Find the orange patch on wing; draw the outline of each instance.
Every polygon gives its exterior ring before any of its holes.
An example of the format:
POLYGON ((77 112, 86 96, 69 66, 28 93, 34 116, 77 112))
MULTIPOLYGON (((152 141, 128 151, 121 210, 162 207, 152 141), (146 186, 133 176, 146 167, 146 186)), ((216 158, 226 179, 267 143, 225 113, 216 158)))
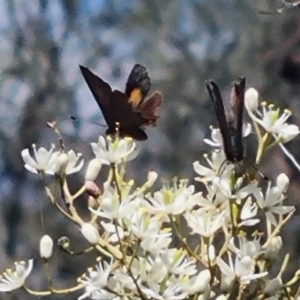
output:
POLYGON ((131 93, 129 98, 129 102, 130 102, 134 105, 132 106, 137 106, 141 101, 143 97, 142 96, 142 92, 140 88, 135 88, 131 93))

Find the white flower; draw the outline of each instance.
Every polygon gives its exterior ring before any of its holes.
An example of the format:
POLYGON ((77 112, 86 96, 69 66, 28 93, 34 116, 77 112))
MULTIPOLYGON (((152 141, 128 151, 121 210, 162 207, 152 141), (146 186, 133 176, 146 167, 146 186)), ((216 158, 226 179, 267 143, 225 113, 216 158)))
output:
POLYGON ((148 297, 145 298, 149 299, 164 300, 179 300, 184 299, 187 297, 188 293, 181 290, 181 286, 180 283, 172 284, 168 286, 162 291, 161 292, 161 287, 159 284, 153 283, 148 283, 148 288, 144 287, 141 287, 142 292, 148 297))
MULTIPOLYGON (((219 128, 216 129, 216 128, 211 127, 211 140, 207 139, 204 139, 204 142, 209 145, 215 148, 222 148, 223 146, 223 141, 221 133, 219 128)), ((248 124, 243 124, 243 137, 245 137, 249 135, 251 133, 252 127, 250 123, 246 123, 248 124)))
POLYGON ((52 255, 53 247, 53 242, 52 238, 48 235, 44 235, 40 241, 40 256, 45 259, 49 259, 52 255))
POLYGON ((99 143, 91 143, 92 149, 96 157, 102 164, 107 165, 114 164, 118 164, 124 161, 128 161, 134 159, 137 155, 136 143, 130 138, 118 139, 113 140, 110 136, 107 136, 106 139, 102 136, 100 136, 98 142, 99 143))
POLYGON ((141 248, 142 248, 146 251, 150 252, 151 253, 158 253, 167 248, 170 244, 172 240, 171 235, 171 233, 161 233, 151 236, 145 236, 141 243, 141 248))
POLYGON ((151 216, 151 214, 143 211, 144 210, 138 210, 132 214, 129 220, 128 229, 132 231, 132 232, 137 238, 142 239, 146 239, 147 237, 151 237, 155 236, 159 233, 160 229, 161 223, 158 216, 151 216))
MULTIPOLYGON (((134 259, 131 265, 131 270, 134 277, 137 278, 143 282, 161 283, 165 277, 169 273, 166 267, 162 261, 161 257, 156 254, 153 255, 148 255, 147 258, 143 257, 138 257, 134 259)), ((125 284, 128 289, 133 283, 131 278, 125 278, 123 275, 128 275, 128 272, 125 268, 121 277, 119 274, 116 274, 117 279, 121 281, 121 282, 125 284)))
POLYGON ((120 201, 117 190, 110 187, 107 187, 101 201, 101 205, 100 209, 96 210, 90 207, 89 209, 95 214, 103 218, 114 220, 118 220, 124 218, 130 218, 130 215, 134 213, 139 206, 139 202, 134 199, 133 200, 129 197, 125 198, 120 201))
POLYGON ((243 206, 241 212, 240 217, 241 221, 239 224, 239 226, 252 226, 260 222, 261 221, 257 218, 253 218, 257 215, 258 207, 256 203, 253 203, 251 197, 248 197, 243 206))
POLYGON ((113 243, 118 242, 120 241, 118 240, 122 240, 125 234, 123 227, 119 226, 121 225, 116 225, 112 223, 109 223, 102 221, 101 220, 101 224, 106 231, 107 232, 111 235, 108 237, 108 241, 113 243))
POLYGON ((93 224, 89 223, 84 223, 81 227, 81 232, 88 242, 93 245, 97 244, 99 240, 99 233, 97 229, 93 224))
MULTIPOLYGON (((163 293, 167 286, 173 286, 179 282, 172 280, 169 275, 167 270, 164 265, 164 263, 160 257, 156 256, 156 254, 152 254, 145 257, 138 257, 134 258, 131 264, 131 272, 132 276, 128 274, 128 268, 124 266, 115 271, 113 275, 116 280, 123 286, 123 290, 130 290, 132 294, 135 293, 130 299, 140 299, 139 295, 136 289, 136 285, 138 285, 142 292, 147 295, 154 295, 153 292, 156 292, 156 286, 161 286, 161 288, 158 292, 158 298, 148 297, 144 298, 151 299, 166 299, 161 297, 162 294, 166 295, 168 294, 163 293), (136 281, 134 283, 133 277, 136 281)), ((169 294, 170 297, 174 296, 176 300, 176 295, 169 294)), ((177 284, 178 291, 182 289, 177 284)))
POLYGON ((166 186, 160 191, 155 192, 153 197, 148 198, 150 204, 148 208, 152 213, 161 213, 166 216, 170 214, 174 215, 178 215, 189 209, 194 206, 195 202, 195 195, 193 194, 195 189, 193 185, 187 187, 187 181, 181 181, 177 186, 177 182, 171 187, 166 186))
MULTIPOLYGON (((85 286, 85 293, 77 299, 80 299, 78 300, 84 299, 91 296, 92 295, 97 295, 97 291, 101 296, 101 293, 103 289, 103 287, 107 286, 108 282, 108 278, 112 270, 113 260, 111 260, 110 264, 105 261, 100 263, 96 266, 96 270, 90 269, 88 271, 88 275, 86 275, 82 278, 79 279, 79 282, 83 283, 85 286)), ((103 299, 101 298, 91 298, 94 299, 103 299)))
POLYGON ((240 257, 236 256, 234 265, 232 259, 231 254, 228 254, 228 263, 219 257, 216 258, 216 262, 219 267, 221 271, 221 289, 225 291, 226 290, 230 289, 230 288, 236 279, 240 281, 240 283, 244 284, 248 284, 252 280, 266 276, 268 272, 259 273, 255 273, 255 261, 251 257, 247 256, 240 257))
POLYGON ((239 245, 237 248, 234 242, 234 238, 231 238, 230 242, 229 240, 229 249, 236 254, 241 258, 245 256, 254 257, 261 253, 261 246, 258 239, 256 239, 252 241, 249 241, 245 238, 247 237, 238 237, 239 245))
POLYGON ((77 153, 77 155, 73 150, 69 150, 66 154, 68 155, 68 163, 66 167, 65 174, 67 175, 75 173, 81 170, 82 167, 84 163, 84 162, 83 158, 78 164, 78 161, 81 157, 82 156, 81 153, 77 153))
POLYGON ((183 276, 189 275, 191 276, 197 273, 196 265, 195 261, 188 257, 186 253, 186 252, 181 249, 178 249, 174 248, 172 249, 166 249, 161 255, 161 259, 165 266, 169 272, 170 273, 180 275, 185 275, 183 276))
POLYGON ((264 212, 269 222, 275 226, 277 225, 277 221, 274 214, 282 215, 290 212, 295 208, 292 206, 284 206, 280 205, 284 198, 284 193, 286 189, 288 184, 285 179, 286 178, 282 174, 278 176, 277 181, 278 186, 271 187, 271 183, 269 182, 265 197, 259 188, 254 189, 253 194, 255 197, 258 205, 264 212))
MULTIPOLYGON (((201 165, 198 161, 193 163, 193 165, 195 172, 201 177, 196 177, 195 180, 203 182, 211 181, 215 178, 219 176, 220 169, 226 159, 225 155, 223 151, 213 151, 211 155, 211 159, 209 159, 207 155, 204 156, 207 162, 208 166, 208 167, 201 165)), ((223 174, 231 173, 229 172, 231 171, 227 169, 229 168, 224 168, 224 170, 223 174)))
POLYGON ((234 189, 232 186, 231 177, 230 179, 230 174, 228 174, 229 176, 216 177, 212 182, 220 192, 222 192, 224 196, 228 199, 236 199, 241 200, 245 198, 252 193, 255 188, 258 184, 255 182, 251 182, 247 185, 243 186, 244 179, 243 177, 239 177, 235 183, 234 189))
POLYGON ((187 292, 188 292, 189 295, 193 295, 197 293, 203 293, 209 284, 211 279, 211 274, 209 270, 204 270, 199 273, 199 274, 194 276, 190 278, 189 279, 188 281, 184 282, 182 289, 187 292))
POLYGON ((28 260, 28 267, 24 261, 14 263, 15 270, 8 269, 1 275, 0 280, 0 291, 3 292, 9 292, 19 288, 23 286, 33 267, 33 259, 28 260))
POLYGON ((211 131, 211 140, 207 139, 204 139, 204 142, 209 145, 213 147, 218 148, 222 147, 223 142, 222 140, 222 136, 220 130, 221 129, 210 127, 211 131))
POLYGON ((225 211, 219 212, 221 213, 216 212, 212 209, 207 210, 205 209, 199 209, 190 213, 186 213, 184 216, 186 220, 189 227, 192 228, 193 232, 197 233, 205 237, 209 237, 215 233, 224 223, 225 219, 225 211))
POLYGON ((48 152, 45 148, 42 147, 37 150, 35 144, 33 144, 34 158, 31 157, 28 149, 26 149, 22 150, 21 154, 24 162, 25 162, 25 168, 29 171, 33 173, 37 173, 42 172, 53 175, 57 161, 57 159, 60 154, 58 151, 54 152, 55 147, 56 146, 52 144, 51 148, 48 152))
POLYGON ((281 142, 285 143, 289 141, 299 134, 299 130, 298 126, 286 123, 287 119, 291 116, 291 111, 285 109, 282 115, 280 115, 280 110, 278 109, 274 110, 274 106, 272 105, 266 106, 266 103, 262 103, 263 112, 261 118, 256 117, 252 111, 248 110, 249 115, 252 119, 263 127, 266 131, 270 133, 275 134, 280 141, 281 142))

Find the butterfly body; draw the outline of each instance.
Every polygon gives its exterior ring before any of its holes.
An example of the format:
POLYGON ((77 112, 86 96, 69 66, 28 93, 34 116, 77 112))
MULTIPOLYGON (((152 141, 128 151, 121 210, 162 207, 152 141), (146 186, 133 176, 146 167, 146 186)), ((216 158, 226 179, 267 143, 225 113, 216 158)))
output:
POLYGON ((102 112, 108 127, 106 134, 114 135, 118 132, 119 136, 123 137, 127 136, 137 140, 147 140, 147 135, 145 131, 145 127, 150 126, 155 126, 158 117, 155 113, 157 108, 162 104, 163 98, 162 94, 159 92, 155 92, 147 98, 146 97, 151 87, 151 82, 147 72, 146 68, 138 64, 136 64, 129 75, 124 93, 118 90, 112 90, 109 84, 96 75, 87 68, 80 65, 80 70, 98 105, 102 112))

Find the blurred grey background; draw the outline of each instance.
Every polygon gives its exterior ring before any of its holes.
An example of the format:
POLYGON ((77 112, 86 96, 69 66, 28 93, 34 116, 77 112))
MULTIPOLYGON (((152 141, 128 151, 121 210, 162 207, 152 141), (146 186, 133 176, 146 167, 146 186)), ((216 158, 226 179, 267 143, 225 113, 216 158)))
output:
MULTIPOLYGON (((123 89, 129 72, 136 62, 146 66, 152 81, 152 90, 162 90, 165 100, 159 112, 160 117, 157 127, 148 129, 149 140, 139 144, 140 155, 130 166, 129 174, 139 182, 146 180, 147 171, 158 170, 161 179, 177 176, 192 179, 195 175, 191 164, 198 159, 204 161, 202 155, 210 149, 202 141, 210 134, 209 125, 217 124, 205 87, 205 80, 213 78, 224 89, 239 76, 246 76, 248 87, 252 86, 260 91, 262 98, 283 108, 290 108, 293 112, 292 122, 300 126, 300 10, 296 8, 279 14, 275 10, 282 5, 280 0, 193 0, 187 1, 125 0, 0 0, 0 167, 0 208, 1 212, 0 241, 0 270, 8 267, 13 261, 21 259, 38 258, 38 245, 40 237, 46 232, 56 240, 63 235, 72 236, 72 242, 84 246, 77 228, 58 213, 46 197, 39 178, 24 169, 20 153, 22 149, 31 147, 32 143, 49 148, 52 142, 57 142, 56 135, 44 124, 50 120, 56 120, 62 132, 66 148, 81 151, 87 160, 92 157, 89 143, 96 140, 105 129, 92 123, 105 124, 100 111, 80 73, 78 64, 87 66, 115 88, 123 89), (41 205, 45 220, 45 230, 41 225, 40 215, 41 205), (71 123, 69 115, 78 116, 79 122, 71 123)), ((55 286, 66 287, 89 265, 86 257, 71 257, 56 250, 52 261, 55 286)), ((284 156, 279 149, 273 149, 271 163, 267 161, 259 168, 271 179, 284 171, 291 179, 289 202, 297 206, 299 202, 299 173, 284 156)), ((289 246, 293 251, 297 267, 299 248, 299 219, 296 214, 289 229, 289 246)), ((36 260, 34 273, 29 282, 30 287, 47 288, 41 272, 42 265, 40 260, 36 260)), ((76 191, 83 182, 82 173, 70 177, 72 190, 76 191)), ((286 145, 299 161, 299 138, 286 145)), ((26 294, 21 291, 5 299, 26 299, 26 294)), ((75 299, 76 293, 67 297, 52 296, 48 299, 75 299)), ((86 197, 81 197, 79 205, 86 210, 86 197)))

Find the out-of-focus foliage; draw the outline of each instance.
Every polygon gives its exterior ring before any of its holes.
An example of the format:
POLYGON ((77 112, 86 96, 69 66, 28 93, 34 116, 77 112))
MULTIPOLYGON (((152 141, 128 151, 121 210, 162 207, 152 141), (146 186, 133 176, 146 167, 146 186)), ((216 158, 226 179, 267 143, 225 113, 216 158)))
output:
MULTIPOLYGON (((85 122, 86 120, 104 124, 101 114, 79 71, 78 64, 89 67, 116 88, 122 89, 134 62, 147 66, 154 89, 162 90, 165 98, 157 128, 148 130, 149 140, 140 145, 142 154, 135 164, 138 171, 156 169, 168 179, 175 175, 191 178, 195 175, 188 172, 193 161, 201 159, 206 150, 203 139, 209 133, 204 130, 216 122, 205 88, 204 80, 212 78, 225 88, 230 82, 240 76, 246 76, 248 85, 257 88, 266 99, 274 101, 283 108, 293 109, 293 122, 299 125, 300 115, 299 101, 300 83, 299 65, 300 33, 300 11, 295 9, 277 13, 275 9, 281 5, 281 1, 267 0, 214 0, 206 1, 114 0, 110 1, 84 0, 18 1, 2 0, 0 4, 0 48, 0 89, 1 93, 0 110, 0 148, 1 252, 0 268, 4 269, 10 259, 35 257, 39 239, 45 231, 55 239, 63 235, 73 235, 75 239, 80 237, 64 226, 64 222, 52 209, 48 209, 43 190, 39 190, 39 181, 23 169, 20 152, 34 143, 47 147, 57 138, 45 125, 46 121, 56 120, 63 133, 64 143, 68 149, 75 148, 83 152, 90 152, 86 145, 105 130, 101 127, 85 122), (40 212, 42 205, 45 222, 45 229, 41 227, 40 212), (78 116, 81 122, 73 124, 69 119, 70 115, 78 116)), ((271 168, 261 170, 270 178, 275 178, 281 172, 286 172, 292 181, 291 198, 297 205, 299 190, 299 174, 279 150, 271 152, 276 162, 271 168)), ((82 265, 74 258, 59 254, 57 258, 56 277, 64 284, 68 284, 63 279, 75 269, 80 273, 82 265)), ((300 142, 296 140, 288 146, 298 159, 300 142)), ((82 178, 75 177, 73 181, 75 190, 82 178)), ((40 285, 44 278, 37 277, 33 284, 40 285)), ((86 208, 86 199, 82 199, 81 207, 86 208)))

